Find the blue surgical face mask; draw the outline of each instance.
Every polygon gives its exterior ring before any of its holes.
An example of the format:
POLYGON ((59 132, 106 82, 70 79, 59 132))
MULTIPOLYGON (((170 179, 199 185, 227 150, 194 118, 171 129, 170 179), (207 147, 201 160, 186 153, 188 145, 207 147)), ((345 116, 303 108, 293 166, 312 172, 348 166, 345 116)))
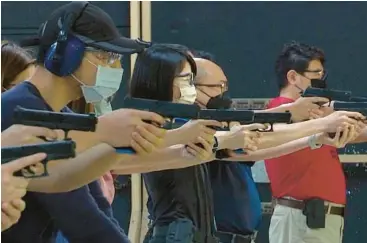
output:
POLYGON ((96 65, 87 59, 89 63, 97 67, 97 69, 95 85, 85 85, 85 83, 77 78, 73 75, 71 76, 75 79, 81 84, 81 88, 85 99, 87 103, 92 103, 96 108, 97 106, 96 113, 100 113, 104 110, 105 111, 112 111, 110 103, 107 99, 116 93, 118 90, 122 81, 123 73, 123 68, 113 68, 96 65))

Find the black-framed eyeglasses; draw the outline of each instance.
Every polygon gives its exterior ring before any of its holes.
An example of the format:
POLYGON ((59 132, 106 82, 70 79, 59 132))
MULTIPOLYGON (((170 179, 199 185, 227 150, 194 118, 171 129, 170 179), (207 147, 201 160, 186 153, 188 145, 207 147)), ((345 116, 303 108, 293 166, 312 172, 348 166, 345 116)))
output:
POLYGON ((92 47, 86 47, 85 50, 89 52, 93 52, 96 56, 97 58, 106 63, 109 65, 111 65, 115 63, 116 61, 120 61, 121 62, 123 55, 115 53, 105 51, 92 47))

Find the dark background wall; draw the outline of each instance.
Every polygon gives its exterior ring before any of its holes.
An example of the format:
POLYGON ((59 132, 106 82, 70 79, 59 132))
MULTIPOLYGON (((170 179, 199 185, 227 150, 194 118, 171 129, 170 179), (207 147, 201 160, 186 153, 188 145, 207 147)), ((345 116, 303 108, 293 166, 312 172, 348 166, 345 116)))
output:
MULTIPOLYGON (((367 45, 367 2, 152 2, 152 36, 154 41, 159 42, 181 43, 193 48, 208 51, 214 53, 219 63, 223 68, 230 82, 230 92, 234 98, 246 97, 251 98, 268 98, 276 96, 278 91, 274 78, 274 62, 284 43, 292 40, 296 40, 319 46, 326 52, 329 75, 329 86, 336 89, 352 90, 355 95, 367 96, 366 67, 367 45)), ((2 39, 18 40, 28 35, 36 34, 39 25, 53 9, 63 3, 60 2, 2 2, 2 39)), ((367 186, 367 173, 363 167, 354 165, 346 168, 348 179, 348 214, 346 222, 345 243, 359 242, 367 237, 367 231, 363 231, 367 226, 366 190, 367 186)), ((106 2, 95 2, 112 16, 121 33, 129 35, 129 2, 106 2)), ((128 228, 129 202, 129 190, 123 190, 116 199, 115 212, 124 228, 128 228)), ((124 59, 125 74, 124 82, 114 102, 114 108, 120 107, 126 88, 127 78, 129 73, 128 58, 124 59)), ((258 243, 266 242, 266 227, 269 217, 265 217, 258 243)), ((366 146, 350 147, 341 153, 361 153, 366 150, 366 146)), ((260 191, 264 199, 270 196, 266 186, 259 185, 260 191)))

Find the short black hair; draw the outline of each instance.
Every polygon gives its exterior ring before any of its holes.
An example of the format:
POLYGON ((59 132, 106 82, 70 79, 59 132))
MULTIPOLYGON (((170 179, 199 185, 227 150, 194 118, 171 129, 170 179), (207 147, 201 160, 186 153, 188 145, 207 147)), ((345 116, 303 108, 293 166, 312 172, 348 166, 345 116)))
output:
POLYGON ((205 59, 215 63, 215 57, 212 53, 200 50, 191 50, 191 53, 195 56, 193 57, 205 59))
POLYGON ((162 101, 173 101, 173 83, 174 79, 182 70, 186 61, 188 61, 195 76, 196 74, 196 63, 186 50, 188 50, 187 47, 175 44, 154 44, 138 55, 130 83, 130 89, 129 94, 131 97, 138 98, 152 99, 162 101))
POLYGON ((281 53, 278 57, 276 61, 275 68, 279 89, 285 88, 288 83, 287 78, 287 74, 290 70, 294 70, 302 74, 308 67, 310 62, 313 60, 319 60, 324 66, 325 60, 325 56, 323 51, 317 47, 294 41, 285 44, 281 53))

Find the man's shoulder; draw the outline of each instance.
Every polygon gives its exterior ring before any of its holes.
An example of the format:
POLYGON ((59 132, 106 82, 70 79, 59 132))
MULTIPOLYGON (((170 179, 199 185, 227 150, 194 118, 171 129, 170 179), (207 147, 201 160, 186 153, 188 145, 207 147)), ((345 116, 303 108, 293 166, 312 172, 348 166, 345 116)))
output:
POLYGON ((279 96, 277 97, 276 97, 270 100, 267 106, 267 108, 274 108, 280 106, 280 105, 294 102, 294 100, 292 100, 292 99, 280 96, 279 96))

